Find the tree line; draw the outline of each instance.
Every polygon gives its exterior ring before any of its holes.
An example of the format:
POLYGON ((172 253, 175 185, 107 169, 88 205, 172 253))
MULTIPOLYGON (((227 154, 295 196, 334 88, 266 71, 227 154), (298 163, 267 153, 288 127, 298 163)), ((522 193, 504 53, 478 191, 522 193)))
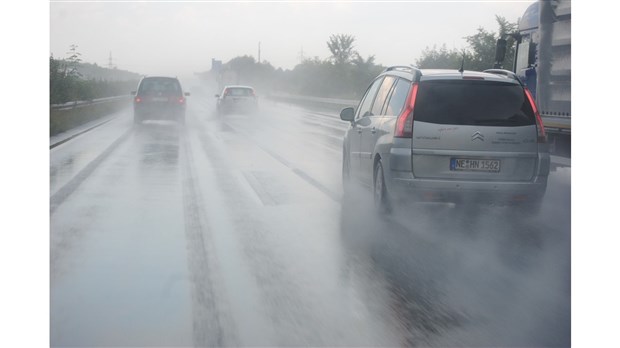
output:
MULTIPOLYGON (((233 58, 222 66, 220 71, 210 71, 202 74, 203 77, 216 79, 221 84, 248 84, 264 91, 323 97, 360 99, 367 86, 385 67, 375 62, 375 56, 362 57, 355 48, 355 36, 346 34, 335 34, 330 36, 326 43, 331 55, 324 59, 314 57, 305 59, 291 70, 275 69, 268 61, 259 62, 249 55, 233 58)), ((500 16, 495 17, 500 29, 495 33, 480 27, 475 34, 465 37, 468 47, 462 50, 447 48, 445 44, 441 46, 426 47, 413 65, 421 69, 430 68, 460 69, 462 63, 466 70, 484 70, 494 67, 496 40, 517 30, 517 22, 511 22, 500 16)), ((514 38, 508 37, 508 49, 504 66, 511 68, 514 54, 514 38)))
MULTIPOLYGON (((222 84, 245 84, 252 85, 260 91, 335 98, 354 99, 361 98, 367 86, 385 67, 375 62, 375 55, 362 57, 355 48, 355 36, 346 34, 335 34, 330 36, 326 43, 331 55, 323 60, 317 56, 305 59, 291 70, 276 69, 267 61, 258 62, 251 56, 247 55, 233 58, 222 66, 218 71, 211 70, 197 75, 207 79, 213 79, 222 84)), ((82 62, 76 45, 71 45, 67 58, 59 60, 50 55, 50 104, 60 104, 71 101, 92 99, 123 95, 129 90, 135 89, 141 75, 124 71, 115 78, 102 78, 101 76, 110 77, 110 70, 82 62), (85 71, 96 71, 86 76, 81 73, 85 71)), ((494 64, 496 40, 516 31, 517 23, 511 22, 500 16, 495 16, 500 30, 492 32, 480 27, 475 34, 465 37, 468 47, 462 50, 447 48, 445 44, 441 46, 426 47, 414 65, 420 68, 435 68, 458 69, 463 64, 466 70, 482 70, 492 68, 494 64)), ((508 35, 508 47, 505 64, 509 69, 512 65, 514 52, 514 39, 508 35)))
POLYGON ((80 56, 81 56, 77 49, 77 45, 71 45, 68 53, 68 57, 64 59, 56 59, 51 54, 49 58, 50 88, 50 104, 61 104, 72 101, 83 101, 101 98, 117 96, 126 94, 137 86, 140 76, 139 74, 129 72, 121 70, 100 67, 95 64, 82 63, 80 56))

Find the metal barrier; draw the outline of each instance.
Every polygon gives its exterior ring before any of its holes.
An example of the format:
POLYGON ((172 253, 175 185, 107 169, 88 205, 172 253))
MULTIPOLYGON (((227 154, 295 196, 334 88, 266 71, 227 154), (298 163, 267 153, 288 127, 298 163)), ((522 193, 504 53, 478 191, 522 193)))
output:
POLYGON ((280 94, 271 94, 267 96, 267 98, 278 101, 282 101, 305 104, 311 103, 314 104, 319 104, 336 109, 351 106, 358 106, 359 100, 344 99, 332 98, 325 98, 304 96, 285 94, 278 93, 280 94))
POLYGON ((130 107, 131 95, 119 96, 95 99, 88 101, 76 101, 60 104, 54 104, 50 105, 50 136, 56 135, 108 115, 123 108, 130 107))
POLYGON ((89 106, 110 102, 118 101, 131 98, 131 95, 119 96, 95 99, 87 101, 74 101, 61 104, 51 104, 49 109, 56 110, 69 110, 89 106))

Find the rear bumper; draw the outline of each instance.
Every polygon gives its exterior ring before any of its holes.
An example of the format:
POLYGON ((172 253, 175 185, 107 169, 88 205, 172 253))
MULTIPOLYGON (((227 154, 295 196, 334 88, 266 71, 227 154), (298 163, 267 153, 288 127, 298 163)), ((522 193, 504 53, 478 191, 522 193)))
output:
POLYGON ((462 203, 466 202, 488 204, 519 204, 540 201, 546 192, 547 180, 546 176, 537 177, 534 181, 520 182, 467 181, 415 179, 411 173, 391 172, 391 178, 386 182, 389 192, 396 198, 424 202, 447 202, 462 203))
POLYGON ((257 108, 258 104, 255 100, 251 100, 239 100, 235 101, 231 100, 227 100, 218 105, 220 111, 228 112, 237 111, 252 111, 257 108))
POLYGON ((185 115, 185 107, 154 106, 134 106, 134 117, 140 120, 171 120, 176 121, 184 119, 185 115))
MULTIPOLYGON (((402 147, 393 146, 384 158, 388 161, 389 169, 385 174, 387 187, 392 196, 418 201, 443 202, 474 202, 498 204, 516 204, 541 200, 545 193, 550 164, 550 157, 548 152, 542 151, 538 153, 537 162, 532 170, 535 174, 528 180, 522 181, 472 179, 433 178, 433 179, 414 177, 412 170, 412 154, 409 143, 405 143, 402 147)), ((489 156, 500 158, 506 156, 505 152, 495 154, 489 152, 489 156)))

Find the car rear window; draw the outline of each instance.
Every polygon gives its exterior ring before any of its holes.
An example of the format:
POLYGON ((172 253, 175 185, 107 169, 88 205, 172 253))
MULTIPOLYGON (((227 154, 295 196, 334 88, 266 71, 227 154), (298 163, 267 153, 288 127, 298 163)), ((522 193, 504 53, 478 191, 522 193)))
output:
POLYGON ((183 94, 178 80, 170 78, 147 78, 142 81, 138 92, 141 94, 156 94, 163 93, 169 95, 175 95, 179 96, 183 94))
POLYGON ((535 124, 535 115, 520 85, 509 83, 474 80, 433 80, 420 83, 415 105, 414 120, 439 124, 464 125, 511 126, 521 126, 535 124))
POLYGON ((227 90, 225 94, 233 96, 249 96, 253 95, 252 90, 248 88, 227 88, 227 90))

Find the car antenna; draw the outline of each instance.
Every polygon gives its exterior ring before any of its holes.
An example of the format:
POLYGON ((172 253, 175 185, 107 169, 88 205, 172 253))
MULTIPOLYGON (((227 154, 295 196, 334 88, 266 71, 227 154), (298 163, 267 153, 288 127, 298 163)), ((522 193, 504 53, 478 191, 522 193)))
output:
POLYGON ((458 70, 461 74, 462 73, 464 72, 464 67, 465 55, 465 51, 463 51, 463 55, 460 69, 458 70))

